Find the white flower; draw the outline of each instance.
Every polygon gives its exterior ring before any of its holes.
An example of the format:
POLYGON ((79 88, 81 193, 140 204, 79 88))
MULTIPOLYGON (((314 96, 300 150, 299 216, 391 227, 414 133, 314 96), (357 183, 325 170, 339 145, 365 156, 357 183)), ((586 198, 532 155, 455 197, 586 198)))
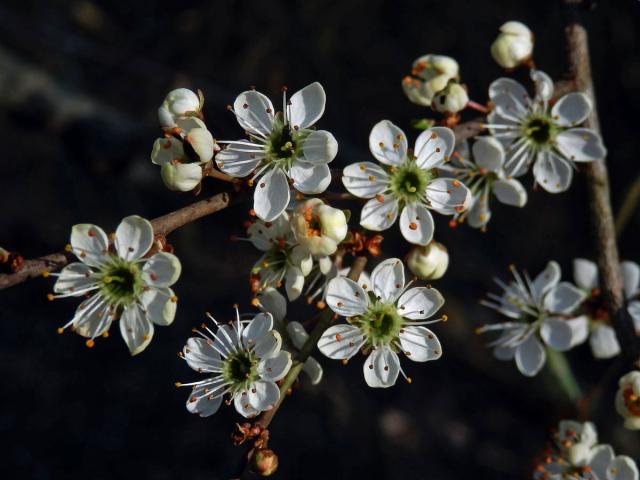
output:
POLYGON ((407 256, 407 265, 412 273, 422 280, 435 280, 441 278, 447 270, 449 263, 449 255, 445 246, 440 243, 432 240, 427 246, 414 246, 407 256))
POLYGON ((638 480, 638 471, 635 463, 631 458, 621 455, 616 457, 611 446, 604 444, 598 444, 597 433, 594 425, 590 422, 581 423, 567 420, 562 420, 559 424, 558 431, 554 434, 553 441, 543 458, 536 466, 533 476, 533 480, 563 480, 567 479, 584 480, 638 480))
POLYGON ((340 242, 346 237, 348 229, 347 220, 343 211, 325 204, 321 199, 313 198, 300 203, 293 212, 291 222, 294 235, 299 244, 304 245, 314 256, 323 257, 334 254, 340 242))
POLYGON ((450 81, 446 88, 435 95, 432 106, 437 111, 443 113, 457 113, 465 108, 469 100, 467 90, 461 85, 454 81, 450 81))
POLYGON ((403 78, 402 82, 403 90, 411 102, 424 106, 431 106, 434 96, 445 88, 451 79, 457 80, 459 73, 459 67, 457 62, 453 58, 442 55, 429 54, 418 58, 413 63, 411 75, 403 78))
POLYGON ((371 277, 371 292, 367 292, 363 286, 345 277, 337 277, 331 280, 327 288, 327 303, 334 312, 347 318, 348 324, 333 325, 324 332, 318 343, 319 350, 329 358, 347 361, 361 349, 368 355, 363 368, 366 383, 372 387, 389 387, 394 385, 400 372, 409 381, 401 367, 397 352, 403 352, 411 361, 422 362, 439 359, 442 353, 440 343, 435 334, 423 325, 445 320, 446 316, 438 319, 426 320, 437 312, 444 303, 444 298, 436 289, 427 287, 407 288, 412 284, 405 285, 404 268, 400 259, 392 258, 382 262, 373 271, 371 277))
POLYGON ((336 156, 338 147, 337 141, 329 131, 311 129, 324 112, 326 97, 323 87, 317 81, 296 92, 287 102, 285 90, 283 94, 283 111, 276 114, 272 102, 264 95, 254 90, 244 92, 236 98, 233 109, 239 123, 247 132, 249 140, 230 141, 225 149, 216 156, 217 165, 224 172, 234 177, 245 177, 255 171, 252 177, 255 181, 254 208, 258 217, 266 221, 272 221, 286 209, 290 198, 288 177, 292 180, 294 189, 305 194, 315 194, 324 192, 331 181, 331 174, 328 165, 336 156))
POLYGON ((88 297, 81 302, 73 318, 61 330, 68 327, 87 338, 87 346, 93 346, 94 338, 107 333, 114 319, 119 319, 121 333, 132 355, 142 352, 151 341, 154 331, 154 325, 166 326, 172 323, 175 315, 177 298, 170 287, 180 277, 181 267, 178 257, 164 252, 145 257, 152 245, 154 237, 153 229, 150 222, 138 216, 130 216, 123 219, 113 235, 109 237, 100 227, 90 224, 79 224, 72 227, 70 249, 80 260, 66 266, 59 274, 53 290, 57 295, 50 294, 49 298, 76 297, 88 297))
POLYGON ((271 286, 278 288, 285 282, 285 288, 290 301, 297 299, 302 292, 304 284, 304 278, 310 273, 313 266, 313 257, 307 248, 298 244, 293 235, 288 213, 284 212, 272 222, 265 222, 257 219, 248 229, 248 238, 256 248, 265 252, 252 268, 252 274, 258 279, 258 286, 254 290, 258 291, 271 286))
POLYGON ((158 110, 158 114, 160 123, 163 128, 171 128, 177 126, 178 120, 190 116, 198 115, 202 109, 203 99, 201 96, 186 88, 180 88, 171 91, 167 96, 158 110))
POLYGON ((347 190, 357 197, 370 199, 362 209, 360 224, 369 230, 382 231, 391 227, 395 222, 400 211, 400 229, 406 240, 413 244, 426 245, 433 239, 434 223, 429 208, 442 214, 449 215, 465 210, 471 199, 469 190, 458 179, 438 178, 436 169, 449 160, 454 148, 455 138, 453 131, 444 127, 434 127, 424 131, 418 136, 413 154, 408 152, 407 139, 403 131, 388 120, 383 120, 374 126, 369 137, 370 151, 383 166, 370 162, 361 162, 347 166, 343 172, 343 182, 347 190))
POLYGON ((496 282, 504 289, 503 295, 487 294, 490 300, 480 302, 510 318, 508 322, 483 326, 477 332, 501 331, 500 337, 488 345, 493 347, 496 358, 505 361, 515 359, 518 370, 525 376, 534 376, 541 370, 546 360, 545 345, 557 351, 566 351, 585 341, 588 334, 586 317, 568 318, 585 298, 584 293, 569 282, 560 282, 561 273, 559 265, 551 260, 545 269, 532 281, 526 272, 521 276, 514 267, 510 267, 515 280, 507 284, 496 278, 496 282))
POLYGON ((209 162, 213 158, 214 152, 219 151, 218 146, 202 121, 194 117, 178 120, 178 132, 173 132, 172 136, 159 138, 155 142, 152 150, 151 157, 153 163, 161 166, 161 176, 165 184, 170 190, 185 191, 193 190, 201 181, 203 176, 202 166, 209 162))
POLYGON ((573 92, 562 97, 549 109, 549 101, 553 94, 553 82, 543 71, 532 71, 531 76, 536 88, 536 95, 532 101, 523 86, 510 78, 501 78, 493 82, 489 89, 490 100, 495 104, 495 108, 488 116, 488 127, 494 137, 501 141, 506 149, 506 159, 504 165, 507 175, 517 177, 526 173, 533 162, 533 172, 536 182, 549 192, 556 193, 567 190, 571 184, 574 166, 573 162, 587 162, 603 159, 606 155, 606 150, 599 135, 595 131, 585 128, 573 128, 586 120, 592 110, 591 100, 583 92, 573 92))
MULTIPOLYGON (((620 353, 620 346, 614 329, 600 288, 599 281, 598 267, 594 262, 579 258, 573 261, 574 279, 577 286, 584 291, 585 299, 582 305, 582 309, 590 324, 590 335, 589 342, 594 357, 604 359, 614 357, 620 353)), ((640 291, 640 267, 634 262, 626 261, 621 263, 621 267, 625 297, 628 303, 627 309, 634 323, 636 332, 640 334, 640 301, 634 299, 640 291)))
POLYGON ((442 171, 452 175, 469 187, 472 196, 470 208, 465 212, 455 213, 453 223, 467 220, 469 225, 474 228, 485 228, 491 217, 491 212, 489 202, 491 193, 503 204, 520 207, 524 206, 527 201, 527 191, 517 179, 507 176, 504 170, 505 152, 501 143, 492 136, 477 137, 472 148, 473 158, 472 162, 467 141, 463 142, 457 146, 450 162, 440 167, 442 171))
POLYGON ((224 394, 229 394, 229 403, 233 402, 238 413, 248 418, 254 417, 263 411, 270 410, 279 400, 280 392, 276 382, 285 377, 292 364, 291 354, 281 349, 282 340, 279 333, 273 329, 273 319, 270 313, 260 313, 249 321, 241 321, 236 309, 237 319, 228 324, 219 325, 212 316, 208 317, 217 325, 217 331, 213 331, 203 324, 201 330, 193 329, 200 336, 189 338, 181 355, 192 369, 209 375, 205 380, 184 384, 177 382, 176 386, 192 386, 193 390, 186 403, 187 410, 203 417, 210 416, 218 410, 222 403, 224 394))
POLYGON ((617 412, 624 418, 624 427, 631 430, 640 430, 640 371, 631 371, 620 378, 619 383, 619 388, 616 394, 615 403, 617 412))
POLYGON ((531 32, 527 26, 520 22, 514 21, 508 21, 500 27, 500 33, 491 46, 491 54, 496 62, 502 67, 507 69, 511 69, 530 59, 532 54, 534 45, 533 36, 531 32))

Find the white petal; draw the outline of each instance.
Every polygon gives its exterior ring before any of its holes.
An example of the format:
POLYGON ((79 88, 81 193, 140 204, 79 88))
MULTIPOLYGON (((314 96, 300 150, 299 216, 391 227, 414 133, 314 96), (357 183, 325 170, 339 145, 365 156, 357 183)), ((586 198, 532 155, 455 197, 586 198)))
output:
POLYGON ((467 218, 468 224, 473 228, 481 228, 488 224, 491 218, 492 213, 491 213, 489 201, 488 197, 483 192, 472 197, 472 201, 467 218))
POLYGON ((239 392, 234 395, 234 404, 236 411, 246 418, 252 418, 256 416, 260 411, 251 406, 248 395, 248 390, 244 390, 246 391, 239 392))
POLYGON ((307 340, 308 338, 308 334, 300 322, 292 321, 287 324, 286 330, 292 343, 296 349, 301 349, 307 340))
POLYGON ((629 261, 622 261, 621 266, 625 294, 627 298, 631 298, 633 296, 638 292, 638 288, 640 283, 640 268, 637 263, 629 261))
POLYGON ((57 293, 71 293, 78 292, 77 295, 83 295, 85 289, 90 287, 96 284, 96 279, 92 277, 93 272, 89 266, 80 262, 74 262, 64 267, 60 273, 58 278, 53 287, 53 291, 57 293))
POLYGON ((547 311, 558 314, 570 314, 584 301, 586 294, 569 282, 562 282, 548 292, 544 299, 544 307, 547 311))
POLYGON ((252 224, 247 230, 248 237, 255 248, 262 251, 268 250, 273 244, 278 242, 280 238, 285 238, 291 232, 291 227, 288 214, 284 212, 272 221, 266 222, 259 220, 252 224))
POLYGON ((84 263, 91 266, 98 266, 102 265, 109 255, 108 250, 109 245, 108 238, 104 231, 98 226, 91 224, 77 224, 72 227, 71 237, 70 241, 73 253, 84 263))
POLYGON ((187 410, 191 413, 198 414, 202 417, 207 417, 212 415, 217 412, 221 405, 223 400, 223 395, 215 395, 205 391, 206 386, 202 386, 194 389, 187 400, 186 405, 187 410))
POLYGON ((367 295, 360 285, 346 277, 337 277, 329 281, 326 292, 326 301, 330 308, 337 314, 347 317, 355 316, 364 313, 367 307, 367 295))
POLYGON ((514 348, 501 346, 497 346, 493 349, 493 353, 496 358, 501 361, 509 361, 514 359, 516 349, 514 348))
POLYGON ((501 78, 494 81, 489 88, 489 96, 495 105, 495 110, 498 114, 508 116, 514 116, 519 117, 525 113, 530 103, 530 98, 525 88, 519 83, 509 78, 501 78))
POLYGON ((169 325, 173 322, 177 308, 177 302, 175 301, 174 292, 168 288, 150 288, 142 292, 140 299, 142 305, 149 320, 157 325, 165 326, 169 325))
POLYGON ((526 203, 528 198, 526 190, 518 180, 514 179, 505 179, 503 180, 496 180, 492 185, 492 191, 501 203, 508 205, 519 207, 523 207, 526 203))
POLYGON ((561 273, 558 263, 554 261, 549 261, 546 267, 534 280, 532 286, 532 291, 534 298, 537 302, 552 288, 557 285, 560 279, 561 273))
POLYGON ((543 346, 537 338, 535 334, 531 334, 528 339, 516 348, 515 357, 516 364, 520 372, 525 376, 532 377, 536 375, 542 368, 546 360, 546 353, 543 346))
POLYGON ((572 348, 585 342, 589 335, 589 317, 585 315, 581 315, 570 319, 564 320, 570 327, 572 331, 572 335, 571 346, 572 348))
POLYGON ((302 149, 305 161, 314 164, 325 164, 331 162, 337 154, 338 148, 338 143, 335 138, 330 132, 322 130, 312 131, 305 140, 302 149))
POLYGON ((442 349, 439 341, 435 334, 424 326, 409 326, 403 328, 399 335, 400 342, 405 355, 411 360, 418 362, 424 362, 440 358, 442 354, 442 349))
POLYGON ((426 196, 432 209, 444 215, 451 215, 461 210, 465 210, 469 207, 472 197, 468 188, 461 182, 455 179, 447 178, 439 178, 430 182, 426 189, 426 196))
POLYGON ((273 128, 274 116, 274 110, 271 101, 264 95, 256 91, 245 91, 238 96, 234 103, 234 110, 239 123, 243 129, 249 132, 262 134, 264 136, 269 135, 273 128))
POLYGON ((323 374, 323 369, 319 362, 313 357, 308 357, 303 367, 303 371, 308 375, 311 381, 312 385, 316 385, 322 380, 323 374))
POLYGON ((389 178, 386 172, 377 165, 371 162, 362 162, 349 165, 344 169, 343 174, 342 181, 346 189, 352 194, 360 198, 372 198, 377 194, 379 194, 386 190, 389 184, 389 178))
POLYGON ((326 95, 322 85, 318 82, 314 82, 295 93, 290 99, 290 122, 293 127, 300 129, 309 127, 317 122, 324 112, 326 100, 326 95))
POLYGON ((555 318, 549 318, 544 320, 540 328, 540 335, 546 344, 555 350, 562 352, 568 350, 572 347, 572 331, 568 323, 563 320, 555 318))
POLYGON ((119 321, 120 325, 120 331, 124 340, 128 347, 131 355, 135 355, 143 351, 149 344, 152 338, 154 331, 153 325, 145 316, 137 305, 132 305, 125 308, 119 321))
POLYGON ((276 321, 281 321, 286 317, 287 311, 287 302, 284 296, 276 289, 270 287, 259 292, 257 296, 262 310, 271 314, 276 321))
POLYGON ((601 479, 607 479, 607 470, 614 458, 614 453, 612 447, 609 445, 596 445, 590 450, 591 458, 587 464, 593 469, 594 478, 601 479))
POLYGON ((313 258, 310 252, 307 247, 300 245, 296 245, 291 252, 289 259, 292 264, 299 268, 301 274, 306 277, 310 273, 313 266, 313 258))
POLYGON ((253 350, 254 354, 259 358, 269 358, 277 354, 280 350, 282 342, 281 335, 276 330, 271 330, 263 336, 257 339, 254 345, 253 350))
POLYGON ((554 84, 550 77, 544 72, 539 70, 532 70, 530 76, 535 85, 536 93, 536 100, 541 100, 545 102, 549 101, 552 97, 554 92, 554 84))
POLYGON ((342 324, 332 326, 323 333, 317 344, 319 350, 327 357, 336 360, 344 360, 349 359, 356 354, 364 343, 364 337, 361 331, 356 327, 351 325, 342 324))
POLYGON ((590 115, 592 109, 592 105, 588 96, 581 92, 572 92, 560 98, 556 104, 552 107, 551 114, 554 121, 559 125, 565 127, 571 127, 581 123, 590 115))
POLYGON ((162 138, 158 138, 154 143, 151 155, 152 162, 157 165, 163 165, 170 162, 175 159, 183 159, 184 153, 182 142, 174 138, 162 138))
POLYGON ((388 165, 399 165, 403 163, 406 157, 408 145, 406 136, 402 130, 391 122, 387 120, 382 120, 373 127, 369 137, 369 145, 371 152, 376 159, 382 163, 388 165))
MULTIPOLYGON (((215 160, 218 168, 229 175, 239 178, 245 177, 255 170, 264 154, 260 149, 260 145, 256 145, 255 152, 248 152, 242 150, 251 150, 247 146, 235 143, 230 143, 227 147, 222 150, 216 155, 215 160)), ((239 142, 246 142, 246 140, 239 140, 239 142)))
POLYGON ((383 261, 375 267, 371 275, 372 289, 381 302, 386 303, 393 303, 403 291, 405 282, 404 271, 404 266, 401 260, 397 258, 391 258, 383 261))
POLYGON ((292 364, 291 354, 287 351, 281 350, 278 354, 272 357, 261 360, 258 365, 257 371, 261 378, 267 380, 275 382, 285 377, 289 370, 292 364))
POLYGON ((472 149, 475 162, 479 167, 491 172, 498 172, 501 168, 505 159, 505 152, 501 143, 496 139, 490 136, 483 136, 481 137, 477 137, 472 149))
POLYGON ((183 355, 189 366, 193 369, 199 372, 215 372, 222 368, 223 364, 219 353, 210 345, 206 339, 198 337, 192 337, 188 339, 186 344, 183 349, 183 355))
POLYGON ((242 342, 245 348, 250 348, 256 344, 256 342, 266 335, 269 331, 273 329, 273 316, 269 313, 260 313, 253 318, 242 332, 242 342))
POLYGON ((126 260, 136 260, 146 254, 149 250, 153 242, 154 234, 152 225, 148 220, 136 215, 132 215, 123 219, 118 226, 115 235, 115 247, 120 257, 126 260))
POLYGON ((607 151, 603 144, 600 136, 595 132, 589 129, 583 128, 575 128, 559 133, 556 138, 556 148, 566 159, 578 162, 587 162, 599 160, 606 157, 607 151))
POLYGON ((592 352, 595 358, 602 359, 606 359, 614 357, 620 353, 621 349, 614 330, 611 326, 604 324, 600 324, 592 331, 589 341, 592 352))
POLYGON ((398 313, 402 316, 414 320, 426 319, 433 316, 442 306, 445 302, 444 298, 439 291, 434 288, 424 287, 416 287, 408 290, 399 297, 398 304, 398 313))
POLYGON ((257 181, 254 194, 254 209, 258 217, 265 221, 272 221, 280 215, 285 209, 289 202, 290 196, 287 178, 283 171, 279 168, 272 168, 257 181))
POLYGON ((398 213, 398 201, 391 195, 380 195, 380 196, 369 200, 364 206, 361 213, 360 225, 368 230, 377 231, 382 231, 387 229, 395 223, 398 213))
POLYGON ((424 205, 416 203, 412 203, 406 205, 401 214, 400 219, 400 228, 403 235, 406 240, 411 243, 421 245, 427 245, 433 239, 434 229, 435 229, 432 215, 424 205))
POLYGON ((302 162, 294 162, 290 172, 291 177, 294 181, 293 186, 296 190, 306 194, 316 194, 324 192, 331 182, 331 173, 327 164, 313 164, 302 162))
POLYGON ((551 193, 557 193, 565 191, 570 187, 573 176, 573 170, 571 166, 567 161, 551 152, 540 152, 534 164, 533 171, 536 182, 547 191, 551 193))
POLYGON ((216 349, 226 355, 241 345, 236 328, 228 324, 224 324, 219 326, 214 336, 213 345, 216 349))
POLYGON ((205 128, 196 128, 189 131, 184 140, 189 143, 198 156, 201 162, 207 162, 213 158, 215 147, 215 143, 211 133, 205 128))
POLYGON ((433 127, 422 132, 418 137, 416 141, 414 154, 416 158, 416 164, 423 169, 428 169, 436 167, 442 164, 450 159, 455 147, 455 135, 452 130, 446 127, 433 127))
POLYGON ((594 261, 578 258, 573 261, 573 272, 574 280, 577 286, 585 290, 591 290, 598 287, 599 280, 598 279, 598 268, 594 261))
POLYGON ((280 395, 279 389, 275 383, 271 381, 256 381, 249 385, 247 392, 249 404, 255 409, 259 411, 264 411, 269 410, 275 406, 279 399, 280 395))
POLYGON ((181 263, 175 255, 165 252, 161 252, 155 254, 146 261, 142 270, 142 279, 149 285, 160 287, 167 287, 173 285, 178 279, 181 273, 181 263))
POLYGON ((97 306, 92 303, 89 307, 91 300, 96 298, 94 295, 80 304, 76 310, 73 320, 73 324, 74 332, 84 337, 91 338, 97 337, 108 331, 113 320, 114 316, 109 314, 110 310, 109 306, 103 301, 97 306))
POLYGON ((620 455, 615 458, 609 466, 607 474, 607 480, 638 480, 639 474, 635 461, 628 456, 620 455))
POLYGON ((285 290, 287 294, 289 301, 293 301, 297 299, 302 293, 304 285, 304 275, 300 268, 296 267, 289 267, 286 274, 285 279, 285 290))
POLYGON ((193 163, 179 164, 165 163, 161 168, 161 177, 165 186, 171 190, 176 191, 188 192, 192 190, 202 181, 203 175, 202 166, 198 163, 193 163))
POLYGON ((636 333, 640 335, 640 301, 632 301, 628 303, 627 309, 630 316, 631 316, 634 323, 636 333))
POLYGON ((398 376, 400 369, 400 363, 397 354, 387 347, 383 346, 373 350, 365 361, 363 368, 365 380, 370 387, 377 388, 386 388, 394 385, 398 376))

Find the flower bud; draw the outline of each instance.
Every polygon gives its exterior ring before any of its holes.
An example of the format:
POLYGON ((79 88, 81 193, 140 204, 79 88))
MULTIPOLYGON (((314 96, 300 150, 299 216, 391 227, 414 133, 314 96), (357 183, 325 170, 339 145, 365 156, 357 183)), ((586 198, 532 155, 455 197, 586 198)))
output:
POLYGON ((419 278, 423 280, 433 280, 441 278, 447 270, 449 262, 449 256, 446 248, 441 244, 435 241, 431 241, 427 246, 415 246, 408 255, 407 260, 407 264, 411 272, 419 278))
POLYGON ((624 427, 631 430, 640 430, 640 371, 631 371, 619 379, 619 388, 616 394, 615 403, 617 412, 624 418, 624 427))
POLYGON ((251 469, 260 476, 268 477, 277 471, 278 465, 278 456, 271 449, 265 448, 260 448, 255 451, 251 458, 251 469))
POLYGON ((314 198, 301 203, 295 210, 292 217, 292 224, 293 232, 299 244, 305 246, 313 255, 326 256, 335 253, 339 244, 346 236, 348 228, 346 217, 343 211, 324 204, 321 200, 314 198))
POLYGON ((445 89, 449 81, 453 79, 458 79, 459 69, 458 63, 452 58, 441 55, 428 54, 416 59, 413 64, 411 75, 404 78, 402 82, 403 89, 410 101, 419 105, 426 106, 431 106, 435 94, 445 89))
POLYGON ((166 163, 161 167, 161 177, 166 187, 171 190, 185 192, 193 190, 201 181, 203 177, 202 169, 200 165, 195 163, 180 164, 166 163))
POLYGON ((461 85, 455 81, 451 81, 446 88, 437 94, 434 98, 432 105, 433 109, 442 113, 456 113, 464 109, 468 103, 469 99, 466 89, 461 85))
POLYGON ((158 111, 159 120, 162 127, 168 128, 176 126, 176 120, 180 117, 186 116, 190 114, 198 113, 201 109, 201 98, 194 92, 185 88, 179 88, 168 93, 158 111))
POLYGON ((501 32, 491 46, 491 54, 496 62, 502 67, 509 69, 514 68, 531 58, 534 44, 532 32, 522 22, 510 21, 501 26, 500 31, 501 32))

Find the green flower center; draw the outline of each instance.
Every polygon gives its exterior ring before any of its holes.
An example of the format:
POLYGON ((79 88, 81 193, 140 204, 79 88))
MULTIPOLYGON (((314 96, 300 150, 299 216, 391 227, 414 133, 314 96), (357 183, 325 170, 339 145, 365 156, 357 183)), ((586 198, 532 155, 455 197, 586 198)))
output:
POLYGON ((407 160, 400 166, 390 172, 390 188, 392 193, 399 199, 407 203, 411 203, 420 200, 424 198, 426 188, 431 181, 437 176, 434 173, 420 168, 413 160, 407 160))
POLYGON ((302 156, 302 147, 308 134, 308 132, 292 130, 289 125, 284 125, 282 115, 279 111, 274 120, 274 127, 267 141, 266 152, 266 161, 269 163, 276 163, 286 169, 290 168, 292 163, 295 158, 302 156))
POLYGON ((257 367, 258 361, 251 352, 244 350, 240 350, 233 353, 226 358, 222 368, 222 375, 225 380, 233 385, 234 390, 241 390, 246 389, 249 384, 259 378, 257 371, 257 367))
POLYGON ((99 279, 100 283, 100 292, 111 305, 120 306, 125 306, 134 302, 142 292, 144 285, 140 268, 137 264, 123 259, 114 254, 108 262, 102 267, 99 279))
POLYGON ((553 140, 558 132, 558 129, 548 116, 537 114, 528 118, 524 123, 522 129, 523 135, 531 145, 541 148, 548 146, 553 140))
POLYGON ((382 344, 388 345, 398 337, 404 323, 402 317, 398 314, 394 305, 390 304, 385 304, 375 301, 369 308, 358 320, 358 325, 364 334, 368 345, 373 346, 382 344))

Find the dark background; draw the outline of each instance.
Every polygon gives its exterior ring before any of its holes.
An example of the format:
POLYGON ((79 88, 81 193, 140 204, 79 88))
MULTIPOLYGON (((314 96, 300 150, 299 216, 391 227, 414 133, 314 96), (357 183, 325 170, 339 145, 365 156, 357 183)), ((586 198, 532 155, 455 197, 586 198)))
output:
MULTIPOLYGON (((564 75, 563 19, 559 1, 357 1, 253 2, 47 1, 0 2, 0 193, 0 245, 29 257, 57 251, 66 244, 73 223, 92 222, 112 231, 123 216, 136 213, 151 218, 192 202, 192 195, 167 192, 148 156, 158 132, 155 111, 169 89, 184 86, 205 91, 207 124, 217 138, 235 138, 241 131, 225 106, 250 84, 275 98, 284 82, 294 91, 317 79, 325 86, 329 101, 320 127, 333 131, 341 147, 334 168, 369 158, 367 140, 371 125, 386 117, 408 130, 410 120, 429 113, 405 100, 399 82, 417 56, 430 52, 455 56, 473 100, 485 102, 488 83, 503 74, 490 57, 489 46, 503 21, 517 19, 526 22, 536 34, 536 63, 556 80, 564 75)), ((536 274, 550 258, 559 260, 569 281, 572 257, 594 257, 583 175, 577 174, 570 192, 553 196, 542 191, 532 192, 525 210, 495 205, 488 233, 447 226, 448 218, 438 217, 436 237, 451 249, 451 266, 445 278, 434 284, 445 294, 450 322, 434 326, 443 343, 444 358, 425 365, 402 362, 414 382, 383 391, 366 388, 359 359, 346 367, 323 358, 325 378, 318 388, 304 380, 273 421, 271 446, 280 454, 280 478, 527 479, 555 423, 569 413, 558 387, 543 374, 532 380, 520 376, 512 363, 498 363, 472 330, 498 317, 476 303, 512 261, 536 274)), ((236 302, 249 311, 248 270, 259 254, 250 244, 228 242, 228 235, 240 232, 247 205, 238 205, 181 229, 170 237, 183 264, 183 275, 175 289, 181 300, 174 325, 159 329, 147 351, 131 359, 117 329, 89 351, 78 335, 56 335, 56 328, 70 319, 77 303, 73 298, 50 303, 45 298, 54 280, 36 279, 0 293, 0 345, 2 469, 6 478, 61 479, 228 479, 243 452, 228 441, 234 423, 241 419, 231 407, 206 420, 188 413, 183 405, 189 392, 174 388, 173 381, 198 378, 176 355, 206 310, 228 319, 236 302)), ((640 116, 639 1, 621 0, 601 3, 588 17, 596 85, 609 160, 614 208, 638 173, 637 120, 640 116)), ((594 417, 602 439, 621 453, 640 456, 637 434, 624 431, 613 409, 613 381, 594 417)), ((610 362, 592 361, 587 345, 569 353, 586 392, 604 375, 610 362)), ((621 257, 640 261, 636 214, 621 240, 621 257)), ((386 233, 385 256, 403 255, 407 251, 396 226, 386 233)), ((208 180, 203 196, 227 187, 208 180)), ((313 313, 300 307, 291 316, 304 321, 313 313)))

